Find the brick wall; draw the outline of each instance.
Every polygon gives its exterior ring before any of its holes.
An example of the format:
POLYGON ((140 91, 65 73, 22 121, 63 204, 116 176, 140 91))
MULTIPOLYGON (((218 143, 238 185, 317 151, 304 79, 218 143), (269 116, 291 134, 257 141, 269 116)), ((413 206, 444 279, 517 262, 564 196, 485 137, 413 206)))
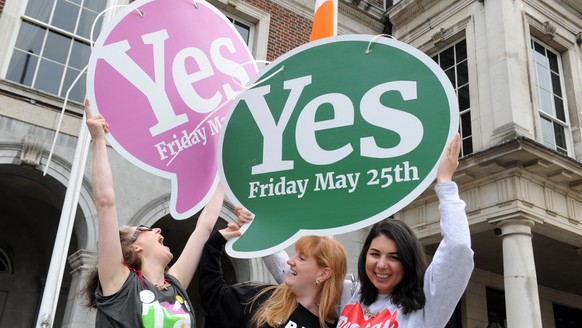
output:
POLYGON ((378 8, 383 9, 384 5, 384 0, 366 0, 366 2, 367 2, 371 5, 378 8))
POLYGON ((271 15, 270 24, 270 29, 268 41, 267 56, 267 61, 272 61, 289 51, 308 42, 310 37, 312 24, 311 20, 303 17, 295 13, 290 11, 279 5, 268 0, 242 0, 245 2, 270 14, 271 15))
MULTIPOLYGON (((311 32, 312 24, 311 20, 289 10, 269 0, 241 0, 270 14, 271 15, 267 51, 267 60, 272 61, 291 50, 308 42, 311 32)), ((380 8, 383 6, 383 0, 368 0, 369 3, 380 8)))

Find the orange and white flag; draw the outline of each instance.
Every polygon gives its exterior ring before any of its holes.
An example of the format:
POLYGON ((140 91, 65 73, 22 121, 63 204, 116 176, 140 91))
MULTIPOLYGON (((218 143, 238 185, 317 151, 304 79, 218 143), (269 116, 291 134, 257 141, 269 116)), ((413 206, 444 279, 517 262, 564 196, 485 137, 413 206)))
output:
POLYGON ((312 41, 327 37, 334 36, 337 34, 337 0, 316 0, 315 6, 315 10, 313 22, 312 31, 310 41, 312 41))

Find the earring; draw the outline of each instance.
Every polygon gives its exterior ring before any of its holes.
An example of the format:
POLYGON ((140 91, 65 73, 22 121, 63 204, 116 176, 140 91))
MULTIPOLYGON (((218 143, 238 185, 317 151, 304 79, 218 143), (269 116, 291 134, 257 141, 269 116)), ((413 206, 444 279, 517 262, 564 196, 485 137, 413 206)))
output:
POLYGON ((319 286, 321 282, 320 279, 316 279, 315 284, 317 286, 319 286))

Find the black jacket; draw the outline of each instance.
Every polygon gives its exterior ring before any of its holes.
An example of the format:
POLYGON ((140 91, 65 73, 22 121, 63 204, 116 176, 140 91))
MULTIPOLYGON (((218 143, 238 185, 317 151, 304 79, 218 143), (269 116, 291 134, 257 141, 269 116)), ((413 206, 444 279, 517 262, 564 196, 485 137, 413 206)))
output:
POLYGON ((228 284, 224 279, 221 264, 221 258, 226 240, 218 231, 214 231, 207 241, 203 251, 199 268, 199 284, 201 301, 202 307, 206 314, 205 324, 205 328, 236 328, 241 327, 250 328, 254 326, 251 323, 252 316, 261 301, 268 297, 270 293, 254 303, 250 303, 253 297, 268 285, 263 285, 251 283, 244 283, 233 285, 228 284))
MULTIPOLYGON (((252 304, 253 297, 270 285, 265 285, 253 283, 246 283, 230 285, 224 280, 221 264, 221 258, 226 240, 218 231, 214 231, 205 244, 199 268, 199 284, 202 307, 206 314, 206 321, 205 328, 255 328, 252 322, 252 318, 262 302, 268 300, 273 291, 266 292, 252 304)), ((279 327, 284 327, 292 321, 292 326, 308 328, 320 328, 318 317, 299 304, 286 322, 282 323, 279 327)), ((335 324, 329 324, 328 327, 335 327, 335 324)))

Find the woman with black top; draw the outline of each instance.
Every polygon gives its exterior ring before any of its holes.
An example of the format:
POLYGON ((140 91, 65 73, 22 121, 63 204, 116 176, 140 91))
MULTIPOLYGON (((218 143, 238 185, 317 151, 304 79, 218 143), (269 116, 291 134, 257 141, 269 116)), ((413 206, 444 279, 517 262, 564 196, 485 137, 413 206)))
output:
POLYGON ((206 313, 206 328, 218 328, 241 327, 250 328, 277 327, 320 328, 335 327, 337 320, 337 305, 341 296, 347 267, 346 255, 343 246, 337 241, 328 237, 306 236, 299 239, 295 245, 296 254, 287 261, 291 272, 281 285, 264 285, 249 283, 230 285, 224 280, 221 264, 221 258, 225 241, 240 234, 236 225, 230 225, 225 229, 213 232, 204 248, 199 272, 200 294, 203 308, 206 313))

